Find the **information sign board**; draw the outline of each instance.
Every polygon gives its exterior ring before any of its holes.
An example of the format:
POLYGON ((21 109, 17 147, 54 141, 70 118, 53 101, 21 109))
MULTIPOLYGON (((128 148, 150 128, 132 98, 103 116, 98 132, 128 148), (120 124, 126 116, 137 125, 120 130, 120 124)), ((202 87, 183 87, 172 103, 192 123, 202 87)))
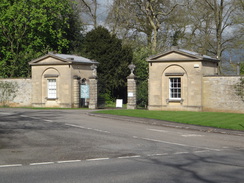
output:
POLYGON ((80 98, 90 98, 89 93, 89 85, 80 85, 80 98))
POLYGON ((121 99, 116 99, 116 107, 121 108, 123 107, 123 100, 121 99))

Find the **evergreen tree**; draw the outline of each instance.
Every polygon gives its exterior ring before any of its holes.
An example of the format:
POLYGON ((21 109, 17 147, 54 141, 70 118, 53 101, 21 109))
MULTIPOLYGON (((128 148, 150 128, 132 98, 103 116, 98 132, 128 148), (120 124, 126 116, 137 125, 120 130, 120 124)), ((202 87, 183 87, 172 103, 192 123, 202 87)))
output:
POLYGON ((91 59, 93 59, 99 62, 98 69, 97 68, 98 74, 98 80, 100 84, 99 93, 111 98, 111 99, 120 98, 124 99, 126 102, 126 87, 127 85, 126 78, 129 74, 128 66, 131 62, 133 57, 132 51, 130 47, 122 45, 122 41, 115 36, 111 34, 106 28, 100 26, 87 33, 84 39, 83 50, 83 55, 91 59))
POLYGON ((140 107, 146 107, 148 104, 148 77, 149 73, 148 68, 148 62, 145 60, 152 54, 150 49, 148 48, 142 47, 134 50, 133 57, 133 63, 136 65, 135 74, 137 78, 137 105, 140 107))
POLYGON ((240 63, 240 74, 243 75, 244 75, 244 62, 242 63, 240 63))

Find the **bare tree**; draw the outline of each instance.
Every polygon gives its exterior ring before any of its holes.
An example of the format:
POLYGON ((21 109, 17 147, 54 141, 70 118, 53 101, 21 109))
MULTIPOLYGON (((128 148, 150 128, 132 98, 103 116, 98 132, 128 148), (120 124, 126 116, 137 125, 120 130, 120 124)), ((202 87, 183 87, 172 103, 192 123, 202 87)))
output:
POLYGON ((243 0, 187 0, 186 2, 178 0, 114 0, 114 2, 108 17, 107 22, 114 33, 123 33, 121 38, 127 38, 134 39, 145 38, 147 45, 150 46, 153 52, 158 48, 163 49, 164 46, 179 45, 185 48, 197 51, 203 54, 214 55, 221 59, 224 51, 243 47, 244 21, 243 0))
POLYGON ((177 14, 173 16, 171 22, 176 22, 173 27, 173 30, 178 31, 176 30, 180 31, 181 35, 182 36, 178 37, 181 46, 187 49, 193 50, 197 51, 202 54, 209 54, 210 50, 212 50, 212 45, 211 45, 213 38, 214 40, 213 18, 213 14, 211 9, 205 7, 206 5, 204 2, 196 0, 192 0, 188 5, 188 6, 182 8, 182 12, 180 18, 179 17, 177 21, 177 14))
POLYGON ((99 5, 97 0, 76 0, 79 5, 81 9, 81 14, 83 21, 85 25, 90 25, 94 27, 95 29, 98 25, 98 21, 97 23, 98 14, 97 16, 98 11, 98 7, 99 5))
MULTIPOLYGON (((180 28, 179 30, 181 31, 180 42, 185 48, 196 50, 201 53, 204 54, 214 55, 221 59, 224 51, 237 48, 240 48, 241 44, 243 45, 243 28, 243 11, 240 5, 240 0, 192 0, 188 7, 182 10, 185 14, 183 21, 185 25, 185 28, 173 25, 173 27, 180 28)), ((176 17, 171 17, 173 21, 176 17)))
POLYGON ((239 0, 239 3, 242 8, 243 12, 244 10, 244 1, 243 0, 239 0))
POLYGON ((115 0, 111 10, 108 17, 107 21, 112 27, 113 31, 117 31, 122 29, 125 30, 126 34, 133 35, 134 33, 138 34, 142 34, 146 35, 147 39, 147 43, 151 48, 152 52, 156 51, 158 44, 158 35, 161 29, 163 29, 163 25, 173 11, 175 11, 179 3, 175 2, 171 0, 115 0))

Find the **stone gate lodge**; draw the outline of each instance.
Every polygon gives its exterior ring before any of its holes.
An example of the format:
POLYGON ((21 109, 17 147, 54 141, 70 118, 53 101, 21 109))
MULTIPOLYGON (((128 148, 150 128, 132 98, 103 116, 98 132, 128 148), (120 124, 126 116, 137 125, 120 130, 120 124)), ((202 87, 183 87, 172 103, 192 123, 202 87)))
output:
MULTIPOLYGON (((147 59, 149 65, 148 94, 148 110, 173 110, 196 111, 207 111, 230 112, 244 113, 244 102, 241 97, 237 95, 235 87, 240 81, 241 76, 236 75, 230 76, 219 76, 218 69, 219 60, 215 58, 175 47, 173 47, 169 50, 147 59)), ((91 109, 97 108, 97 86, 96 67, 99 67, 98 62, 79 56, 72 55, 48 53, 48 54, 29 62, 32 69, 32 78, 26 79, 0 79, 2 81, 14 82, 18 85, 18 89, 13 100, 8 102, 10 106, 56 107, 65 108, 77 108, 81 106, 81 102, 86 105, 91 109)), ((128 84, 128 108, 132 109, 136 108, 135 102, 136 100, 136 93, 135 78, 137 77, 132 74, 127 78, 128 84)))

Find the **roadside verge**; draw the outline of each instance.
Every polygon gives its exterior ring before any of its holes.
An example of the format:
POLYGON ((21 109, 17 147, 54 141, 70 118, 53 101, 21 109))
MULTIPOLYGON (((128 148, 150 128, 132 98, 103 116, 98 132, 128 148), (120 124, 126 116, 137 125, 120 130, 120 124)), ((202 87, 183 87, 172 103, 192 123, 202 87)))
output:
POLYGON ((183 129, 197 131, 213 133, 217 133, 224 134, 240 136, 244 136, 244 131, 235 130, 231 130, 218 128, 195 125, 173 122, 160 120, 144 118, 133 117, 123 116, 113 115, 109 114, 105 114, 89 112, 88 115, 97 117, 113 119, 131 122, 135 123, 139 123, 157 126, 161 126, 166 127, 183 129))

